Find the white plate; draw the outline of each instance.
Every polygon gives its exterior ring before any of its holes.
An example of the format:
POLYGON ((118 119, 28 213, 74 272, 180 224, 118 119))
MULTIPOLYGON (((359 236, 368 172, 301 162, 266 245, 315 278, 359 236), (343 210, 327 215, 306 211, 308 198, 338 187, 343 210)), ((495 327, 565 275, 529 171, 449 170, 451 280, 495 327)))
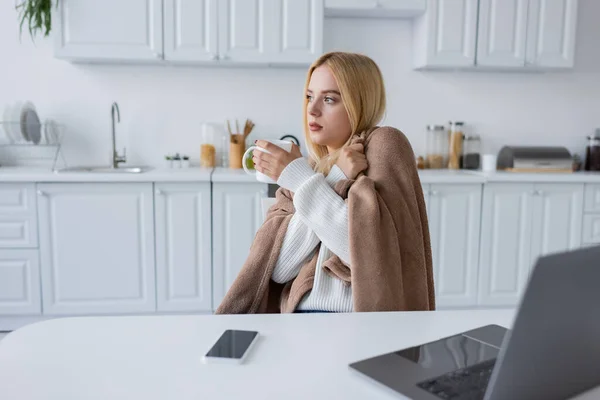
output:
POLYGON ((5 105, 2 117, 2 121, 3 123, 1 127, 3 131, 6 135, 9 141, 9 142, 13 143, 15 141, 11 131, 12 131, 12 128, 10 122, 12 107, 12 103, 11 105, 10 103, 5 105))
POLYGON ((29 101, 26 101, 21 110, 20 122, 22 135, 27 141, 35 144, 39 144, 41 137, 41 129, 40 120, 33 103, 29 101))
POLYGON ((15 140, 15 142, 21 142, 24 140, 28 140, 24 136, 21 130, 21 123, 20 125, 22 109, 24 103, 18 100, 14 105, 11 112, 11 118, 9 118, 10 123, 11 121, 10 127, 11 131, 11 135, 15 140))

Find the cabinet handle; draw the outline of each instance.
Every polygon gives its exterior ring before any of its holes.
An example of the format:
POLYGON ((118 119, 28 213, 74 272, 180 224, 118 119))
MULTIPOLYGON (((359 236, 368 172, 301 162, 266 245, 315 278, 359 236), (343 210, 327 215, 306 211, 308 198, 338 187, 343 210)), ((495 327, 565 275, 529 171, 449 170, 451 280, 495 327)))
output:
POLYGON ((429 192, 431 194, 429 195, 436 196, 440 193, 436 190, 433 190, 429 192))
POLYGON ((163 191, 159 189, 156 189, 155 193, 158 195, 162 195, 163 193, 163 191))
POLYGON ((544 195, 544 191, 540 190, 536 190, 536 194, 539 196, 543 196, 544 195))
POLYGON ((46 196, 46 193, 41 190, 37 190, 37 194, 40 196, 46 196))

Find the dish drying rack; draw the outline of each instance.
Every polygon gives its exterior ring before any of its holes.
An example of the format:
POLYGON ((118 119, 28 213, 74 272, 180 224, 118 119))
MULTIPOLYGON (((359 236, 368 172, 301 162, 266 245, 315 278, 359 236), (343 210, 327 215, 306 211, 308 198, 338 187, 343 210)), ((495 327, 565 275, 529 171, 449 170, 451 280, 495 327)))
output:
POLYGON ((13 121, 0 121, 0 148, 3 152, 3 155, 7 155, 6 150, 10 151, 10 158, 18 160, 35 160, 40 161, 47 160, 52 162, 52 171, 56 171, 60 158, 63 168, 67 166, 66 160, 62 151, 62 143, 64 131, 64 126, 53 120, 48 120, 38 123, 33 123, 13 121), (26 132, 31 132, 32 129, 39 129, 40 137, 37 143, 26 136, 26 132))

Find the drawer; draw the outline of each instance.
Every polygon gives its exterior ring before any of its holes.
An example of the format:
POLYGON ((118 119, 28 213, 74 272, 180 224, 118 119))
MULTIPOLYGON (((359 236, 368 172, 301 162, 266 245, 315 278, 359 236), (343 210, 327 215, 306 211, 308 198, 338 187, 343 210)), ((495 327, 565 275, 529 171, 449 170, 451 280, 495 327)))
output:
POLYGON ((0 215, 15 216, 26 216, 30 215, 35 216, 36 212, 35 184, 23 183, 5 183, 0 185, 0 215))
POLYGON ((582 242, 585 244, 593 244, 597 243, 600 244, 600 214, 589 214, 584 216, 583 229, 583 233, 582 242))
POLYGON ((23 216, 16 215, 14 216, 0 214, 0 248, 38 248, 38 242, 37 219, 35 215, 23 216))
POLYGON ((585 197, 584 212, 600 212, 600 184, 587 184, 585 190, 585 197))

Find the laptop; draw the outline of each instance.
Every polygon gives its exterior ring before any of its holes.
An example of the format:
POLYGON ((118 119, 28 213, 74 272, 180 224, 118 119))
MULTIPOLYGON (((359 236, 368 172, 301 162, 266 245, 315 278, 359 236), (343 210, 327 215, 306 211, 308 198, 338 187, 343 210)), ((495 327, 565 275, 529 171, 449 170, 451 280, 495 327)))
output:
POLYGON ((362 360, 348 365, 351 369, 396 392, 415 400, 464 399, 504 400, 509 399, 565 399, 579 394, 600 385, 600 246, 544 256, 538 258, 521 300, 511 331, 497 325, 487 325, 435 341, 362 360))

